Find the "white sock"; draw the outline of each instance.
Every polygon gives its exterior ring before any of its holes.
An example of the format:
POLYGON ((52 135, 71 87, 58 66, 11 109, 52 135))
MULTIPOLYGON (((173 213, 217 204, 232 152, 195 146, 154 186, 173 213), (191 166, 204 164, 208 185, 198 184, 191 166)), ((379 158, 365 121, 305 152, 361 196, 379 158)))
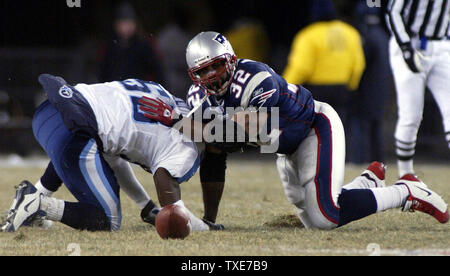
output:
POLYGON ((61 221, 62 218, 64 213, 65 201, 54 198, 45 196, 41 196, 41 210, 43 211, 47 214, 45 218, 46 219, 54 221, 61 221))
POLYGON ((413 159, 405 161, 399 160, 397 160, 398 167, 399 173, 399 178, 400 178, 407 174, 414 174, 413 163, 413 159))
POLYGON ((390 187, 380 188, 376 188, 370 189, 373 193, 376 199, 378 207, 376 212, 382 212, 390 209, 402 207, 406 200, 409 196, 409 191, 406 186, 402 185, 395 185, 390 187))
POLYGON ((356 178, 350 183, 344 186, 343 189, 349 190, 356 189, 365 189, 376 188, 376 183, 375 183, 372 181, 363 176, 359 176, 356 178))
POLYGON ((195 216, 189 209, 187 209, 183 201, 181 200, 173 204, 183 208, 188 212, 190 219, 193 232, 194 231, 209 231, 209 227, 200 219, 195 216))
POLYGON ((40 193, 44 195, 44 196, 51 197, 53 194, 53 192, 45 188, 42 184, 40 180, 35 184, 35 187, 38 191, 40 193))

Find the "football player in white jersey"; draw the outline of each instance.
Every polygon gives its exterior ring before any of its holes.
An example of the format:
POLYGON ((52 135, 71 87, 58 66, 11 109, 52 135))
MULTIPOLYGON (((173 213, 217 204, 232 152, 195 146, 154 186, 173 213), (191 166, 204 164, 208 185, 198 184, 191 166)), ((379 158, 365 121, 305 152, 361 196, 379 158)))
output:
MULTIPOLYGON (((25 180, 17 189, 15 198, 5 223, 2 227, 3 232, 14 232, 24 225, 31 225, 40 220, 61 222, 75 229, 93 231, 116 231, 120 229, 122 216, 119 192, 120 187, 132 198, 143 211, 141 215, 144 220, 154 224, 155 217, 159 209, 151 200, 133 173, 130 163, 138 164, 153 175, 159 201, 162 207, 173 204, 185 207, 181 197, 179 184, 188 180, 195 174, 199 166, 200 158, 195 144, 188 139, 183 139, 180 133, 155 121, 147 119, 139 109, 139 100, 144 96, 161 99, 182 114, 188 112, 185 102, 174 97, 159 84, 132 79, 124 81, 90 85, 80 84, 73 86, 68 85, 62 78, 49 75, 40 75, 39 80, 48 96, 48 100, 38 108, 33 119, 33 133, 51 160, 44 175, 35 186, 25 180), (57 199, 51 196, 63 183, 79 202, 73 203, 57 199)), ((199 219, 186 209, 190 215, 193 231, 209 230, 215 226, 199 219)))

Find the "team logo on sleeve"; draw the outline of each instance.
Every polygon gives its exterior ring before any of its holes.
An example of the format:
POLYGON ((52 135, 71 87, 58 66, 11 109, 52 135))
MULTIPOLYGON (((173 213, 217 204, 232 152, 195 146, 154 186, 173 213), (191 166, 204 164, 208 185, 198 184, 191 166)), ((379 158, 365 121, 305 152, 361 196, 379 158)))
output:
POLYGON ((69 87, 65 85, 64 86, 60 88, 59 93, 61 97, 66 98, 72 98, 73 94, 73 90, 69 87))
POLYGON ((259 97, 258 105, 260 106, 264 105, 267 100, 277 91, 276 89, 272 89, 272 90, 265 92, 264 92, 260 94, 255 97, 254 96, 254 100, 258 99, 259 97))

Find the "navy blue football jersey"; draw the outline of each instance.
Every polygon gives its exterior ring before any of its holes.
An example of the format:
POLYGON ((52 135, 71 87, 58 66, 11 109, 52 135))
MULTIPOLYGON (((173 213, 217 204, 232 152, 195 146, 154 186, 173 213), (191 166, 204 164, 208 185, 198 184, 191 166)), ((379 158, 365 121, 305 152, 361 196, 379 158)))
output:
MULTIPOLYGON (((237 63, 234 75, 231 83, 225 95, 220 98, 214 96, 210 96, 207 101, 203 103, 202 109, 204 111, 212 107, 218 107, 224 110, 228 107, 236 108, 241 107, 245 109, 252 107, 258 109, 265 107, 270 113, 270 108, 275 107, 279 108, 279 126, 281 132, 279 147, 277 153, 286 154, 291 154, 296 151, 300 144, 310 131, 315 117, 314 106, 314 101, 310 92, 302 86, 289 84, 269 66, 263 63, 245 59, 240 59, 237 63)), ((187 102, 188 106, 191 110, 199 105, 206 94, 206 90, 194 84, 187 95, 187 102)), ((270 124, 271 118, 267 118, 270 124)))

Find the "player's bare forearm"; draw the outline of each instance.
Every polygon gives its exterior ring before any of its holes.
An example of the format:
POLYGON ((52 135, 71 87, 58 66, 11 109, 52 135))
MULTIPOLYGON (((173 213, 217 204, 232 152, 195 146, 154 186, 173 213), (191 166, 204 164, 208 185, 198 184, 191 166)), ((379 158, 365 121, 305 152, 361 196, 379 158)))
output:
POLYGON ((159 168, 154 175, 154 180, 159 201, 162 207, 168 206, 177 202, 181 199, 181 193, 179 185, 176 181, 170 174, 168 171, 163 168, 159 168))

